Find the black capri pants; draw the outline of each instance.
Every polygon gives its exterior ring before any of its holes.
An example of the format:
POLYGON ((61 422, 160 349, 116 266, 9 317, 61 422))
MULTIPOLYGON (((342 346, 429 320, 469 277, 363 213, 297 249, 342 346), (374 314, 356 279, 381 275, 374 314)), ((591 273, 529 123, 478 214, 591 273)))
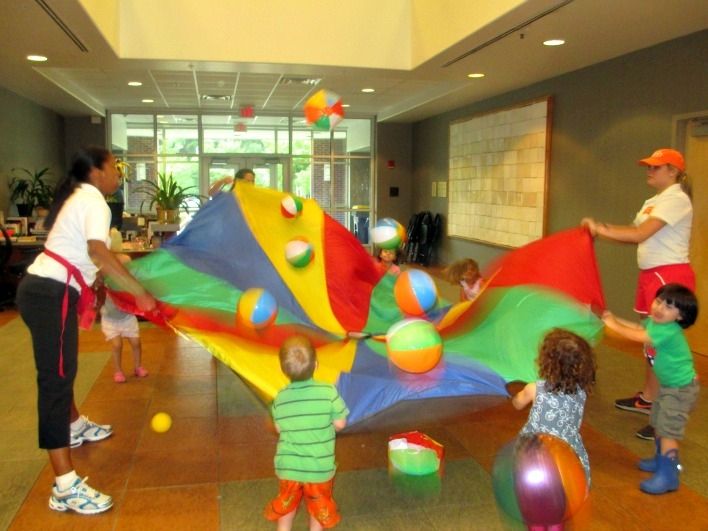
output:
POLYGON ((73 287, 69 287, 69 305, 66 319, 63 342, 63 365, 65 377, 59 376, 60 344, 62 329, 62 302, 65 290, 65 284, 55 280, 29 274, 22 279, 17 292, 16 302, 22 318, 30 330, 37 372, 39 444, 40 448, 50 450, 69 446, 71 405, 73 400, 73 385, 78 366, 78 324, 76 308, 79 293, 73 287))

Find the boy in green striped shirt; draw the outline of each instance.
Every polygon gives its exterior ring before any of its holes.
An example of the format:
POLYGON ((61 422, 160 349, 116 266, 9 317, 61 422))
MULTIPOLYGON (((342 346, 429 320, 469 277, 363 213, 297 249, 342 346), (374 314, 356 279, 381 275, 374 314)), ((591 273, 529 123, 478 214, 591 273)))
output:
POLYGON ((317 364, 316 353, 310 341, 302 336, 293 336, 284 342, 280 350, 280 364, 283 372, 292 382, 277 394, 272 405, 272 413, 279 440, 274 461, 276 474, 280 481, 279 494, 265 508, 265 518, 278 523, 278 531, 291 529, 297 509, 304 494, 307 508, 310 515, 310 531, 334 527, 341 519, 332 496, 332 489, 335 472, 335 432, 344 428, 349 411, 334 385, 315 381, 312 377, 317 364))

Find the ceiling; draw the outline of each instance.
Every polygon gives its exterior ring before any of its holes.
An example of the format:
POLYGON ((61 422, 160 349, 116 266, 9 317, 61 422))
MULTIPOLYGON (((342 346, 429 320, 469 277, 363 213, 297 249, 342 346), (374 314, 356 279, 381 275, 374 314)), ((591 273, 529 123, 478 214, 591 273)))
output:
MULTIPOLYGON (((236 113, 242 106, 253 106, 256 112, 299 112, 308 96, 321 87, 339 93, 352 116, 376 114, 379 121, 411 122, 678 37, 708 28, 708 8, 703 0, 526 0, 415 66, 405 69, 312 65, 278 62, 278 53, 272 53, 273 62, 238 62, 176 59, 164 60, 119 57, 82 5, 82 0, 0 0, 0 86, 67 116, 102 115, 111 110, 130 112, 147 109, 165 113, 206 110, 236 113), (49 56, 47 63, 30 63, 24 58, 33 52, 49 56), (542 46, 543 39, 564 38, 567 44, 559 47, 542 46), (468 79, 469 72, 485 72, 484 79, 468 79), (128 81, 141 80, 141 87, 128 87, 128 81), (363 87, 375 88, 374 94, 361 93, 363 87)), ((443 31, 456 14, 448 12, 425 22, 443 31)), ((376 35, 362 35, 362 45, 376 46, 376 35)), ((262 39, 268 39, 267 23, 263 26, 262 39)))

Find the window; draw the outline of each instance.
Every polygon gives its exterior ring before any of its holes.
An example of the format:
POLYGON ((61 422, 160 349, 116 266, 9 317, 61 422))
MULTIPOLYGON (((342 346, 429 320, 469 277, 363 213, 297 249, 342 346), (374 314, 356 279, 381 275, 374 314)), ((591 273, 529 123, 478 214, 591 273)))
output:
MULTIPOLYGON (((372 199, 372 118, 348 118, 339 123, 334 132, 314 130, 299 116, 256 114, 247 118, 236 114, 130 114, 110 113, 111 150, 129 163, 132 169, 129 181, 123 185, 127 212, 149 211, 144 195, 139 192, 141 182, 148 179, 156 182, 159 173, 172 174, 180 185, 194 188, 205 197, 212 182, 226 176, 233 176, 237 169, 248 167, 254 169, 257 186, 289 191, 301 197, 316 199, 322 208, 355 234, 362 243, 368 243, 368 224, 372 199)), ((188 206, 194 212, 199 206, 197 201, 188 206)))

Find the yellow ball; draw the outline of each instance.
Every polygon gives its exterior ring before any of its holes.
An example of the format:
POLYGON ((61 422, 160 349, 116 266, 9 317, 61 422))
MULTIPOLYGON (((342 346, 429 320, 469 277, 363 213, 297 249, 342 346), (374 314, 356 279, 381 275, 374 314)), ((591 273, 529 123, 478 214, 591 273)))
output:
POLYGON ((155 432, 160 433, 165 433, 170 429, 172 424, 172 420, 169 414, 163 412, 159 412, 154 415, 151 421, 151 427, 155 432))

